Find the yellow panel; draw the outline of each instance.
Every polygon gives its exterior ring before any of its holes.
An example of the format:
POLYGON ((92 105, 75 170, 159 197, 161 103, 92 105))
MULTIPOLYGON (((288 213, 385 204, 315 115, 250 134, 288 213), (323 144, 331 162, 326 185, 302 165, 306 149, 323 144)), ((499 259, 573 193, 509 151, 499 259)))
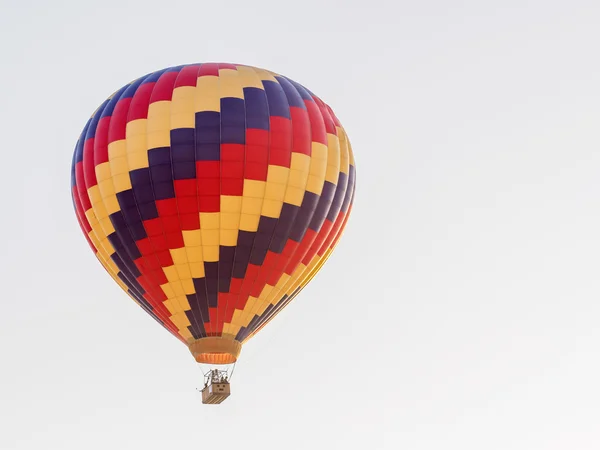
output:
POLYGON ((220 224, 220 220, 219 213, 218 212, 214 213, 200 213, 200 224, 202 230, 219 229, 220 224))
POLYGON ((325 179, 331 183, 337 184, 339 176, 340 168, 340 150, 339 141, 337 136, 331 134, 327 134, 328 142, 328 162, 325 179))
MULTIPOLYGON (((239 213, 241 209, 242 197, 238 196, 233 196, 221 195, 220 200, 220 209, 221 213, 239 213)), ((223 219, 221 215, 221 222, 223 219)))
POLYGON ((229 69, 219 69, 219 78, 220 94, 221 98, 231 97, 236 98, 244 99, 242 87, 238 78, 238 74, 237 70, 229 69))
POLYGON ((289 168, 275 165, 269 165, 268 168, 267 179, 267 183, 275 183, 286 184, 288 180, 289 168))
POLYGON ((291 158, 291 162, 290 169, 293 170, 305 171, 308 172, 310 167, 311 161, 311 157, 305 154, 297 153, 292 151, 291 158))
POLYGON ((128 168, 127 157, 125 156, 121 156, 110 160, 109 163, 110 164, 111 172, 113 176, 119 174, 126 173, 128 172, 128 168))
POLYGON ((223 334, 231 335, 231 336, 235 337, 238 333, 241 328, 241 326, 228 323, 225 323, 223 329, 223 334))
POLYGON ((338 128, 338 134, 340 145, 340 171, 348 175, 349 167, 349 153, 348 142, 346 134, 342 130, 338 128))
POLYGON ((305 193, 305 189, 291 186, 288 186, 285 195, 284 201, 286 203, 300 207, 302 203, 305 193))
POLYGON ((210 245, 208 246, 204 246, 203 248, 203 252, 204 260, 207 262, 217 262, 219 259, 219 245, 210 245))
POLYGON ((145 168, 149 167, 148 153, 147 150, 137 152, 133 153, 128 153, 127 157, 129 168, 129 172, 137 169, 145 168))
POLYGON ((183 287, 184 295, 190 295, 195 293, 195 288, 192 279, 186 279, 181 281, 181 283, 183 287))
MULTIPOLYGON (((103 222, 105 220, 108 218, 108 214, 103 201, 101 197, 100 202, 94 203, 92 203, 92 207, 95 213, 96 217, 96 218, 100 224, 101 228, 104 229, 103 222)), ((99 193, 99 188, 98 191, 99 193)), ((111 226, 112 228, 112 223, 111 226)))
POLYGON ((180 312, 180 313, 174 315, 170 317, 170 320, 176 325, 179 330, 183 329, 191 325, 187 316, 184 312, 180 312))
POLYGON ((99 188, 97 184, 87 189, 88 196, 92 205, 95 205, 102 202, 102 197, 99 188))
POLYGON ((298 187, 304 189, 307 183, 309 173, 308 168, 305 170, 299 170, 291 169, 289 177, 288 186, 298 187))
POLYGON ((203 262, 203 255, 202 246, 196 246, 192 247, 186 247, 187 252, 187 256, 188 262, 192 263, 193 262, 203 262))
POLYGON ((169 266, 163 268, 163 271, 170 282, 178 281, 179 277, 176 269, 175 266, 169 266))
POLYGON ((170 115, 171 101, 160 101, 150 104, 148 113, 147 126, 147 145, 149 149, 155 148, 166 147, 170 145, 170 115))
POLYGON ((120 208, 116 195, 107 196, 104 200, 107 211, 109 215, 110 215, 118 211, 120 211, 120 208))
POLYGON ((225 246, 236 246, 238 237, 238 229, 220 229, 220 245, 225 246))
POLYGON ((203 278, 205 275, 204 267, 204 263, 189 263, 190 269, 192 276, 192 278, 203 278))
POLYGON ((182 311, 189 311, 191 308, 188 301, 186 296, 184 295, 180 295, 182 296, 177 296, 176 299, 178 302, 182 311))
POLYGON ((237 66, 238 76, 240 84, 244 87, 249 87, 261 89, 264 89, 263 85, 260 79, 256 73, 253 68, 245 66, 237 66))
POLYGON ((85 212, 84 214, 88 221, 88 222, 92 228, 93 229, 98 222, 98 221, 92 208, 91 208, 86 211, 85 212))
POLYGON ((262 181, 245 179, 244 181, 243 194, 244 197, 263 198, 265 194, 266 182, 262 181))
POLYGON ((112 177, 109 177, 108 179, 98 183, 99 189, 101 194, 103 198, 104 199, 110 196, 115 195, 115 190, 114 185, 112 179, 112 177))
POLYGON ((351 166, 355 166, 355 161, 351 143, 349 139, 347 137, 349 156, 349 163, 351 166))
POLYGON ((286 185, 284 184, 271 182, 267 182, 265 195, 265 199, 275 200, 279 201, 283 201, 285 194, 286 189, 286 185))
POLYGON ((263 204, 262 215, 268 217, 275 218, 279 218, 281 211, 283 203, 281 201, 265 199, 263 204))
POLYGON ((125 172, 117 175, 113 175, 113 182, 116 194, 128 190, 132 189, 131 181, 130 179, 129 172, 125 172))
POLYGON ((241 327, 242 325, 243 314, 243 310, 237 309, 235 309, 232 317, 231 324, 234 324, 241 327))
POLYGON ((198 246, 202 244, 201 234, 201 230, 186 230, 182 231, 184 242, 185 247, 193 247, 198 246))
POLYGON ((175 265, 184 264, 186 264, 188 261, 186 252, 186 248, 180 248, 176 249, 171 249, 169 250, 172 258, 175 265))
POLYGON ((114 141, 108 144, 108 155, 109 161, 120 158, 126 156, 127 148, 125 138, 120 140, 114 141))
POLYGON ((98 183, 99 184, 104 181, 109 180, 111 177, 111 173, 110 166, 109 162, 105 162, 96 166, 95 169, 96 176, 98 183))
POLYGON ((212 245, 218 245, 219 241, 219 229, 202 229, 201 228, 203 248, 204 247, 212 245))
POLYGON ((181 86, 173 90, 171 105, 171 129, 186 128, 195 128, 195 100, 196 86, 181 86))
MULTIPOLYGON (((185 295, 182 282, 178 280, 170 282, 170 284, 175 294, 175 296, 180 296, 185 295)), ((175 268, 176 271, 176 266, 170 266, 175 268)))
MULTIPOLYGON (((113 226, 112 222, 108 216, 108 212, 107 211, 106 217, 101 220, 100 221, 100 226, 103 231, 107 236, 115 232, 114 226, 113 226)), ((104 204, 103 207, 104 209, 104 204)))
POLYGON ((229 213, 221 212, 221 217, 220 221, 221 223, 220 230, 238 230, 239 226, 240 214, 239 212, 235 213, 229 213))
POLYGON ((194 341, 195 339, 189 330, 190 329, 185 328, 179 330, 179 334, 189 343, 194 341))
POLYGON ((311 160, 319 159, 322 160, 327 160, 328 152, 328 148, 326 145, 319 142, 312 142, 311 145, 311 160))
POLYGON ((170 283, 167 283, 160 286, 167 298, 173 298, 175 297, 175 293, 170 283))
POLYGON ((306 191, 309 191, 318 195, 322 194, 322 190, 324 183, 324 175, 323 177, 319 177, 314 175, 309 175, 306 188, 306 191))
POLYGON ((259 221, 260 219, 260 215, 241 214, 240 219, 240 224, 239 229, 245 231, 254 232, 258 230, 259 221))
POLYGON ((172 300, 171 298, 164 301, 163 300, 163 304, 167 309, 171 315, 174 315, 178 313, 183 311, 179 303, 173 298, 172 300))
POLYGON ((146 128, 147 119, 138 119, 127 124, 126 145, 127 153, 135 153, 147 151, 146 128))
POLYGON ((244 197, 242 202, 241 213, 248 214, 260 214, 262 208, 263 198, 244 197))
POLYGON ((176 264, 175 266, 180 279, 191 279, 192 277, 189 266, 186 262, 185 264, 176 264))
POLYGON ((221 100, 219 85, 219 78, 216 76, 200 76, 197 81, 195 100, 195 112, 212 111, 220 112, 220 98, 221 100))

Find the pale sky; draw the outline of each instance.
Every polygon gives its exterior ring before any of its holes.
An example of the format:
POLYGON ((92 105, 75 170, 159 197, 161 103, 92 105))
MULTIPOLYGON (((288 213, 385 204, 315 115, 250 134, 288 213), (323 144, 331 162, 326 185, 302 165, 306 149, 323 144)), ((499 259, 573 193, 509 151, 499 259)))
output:
POLYGON ((0 0, 2 67, 0 71, 0 119, 3 141, 0 281, 3 285, 0 320, 0 450, 220 448, 232 449, 585 450, 600 448, 600 277, 600 177, 600 58, 600 3, 596 1, 440 1, 313 1, 233 0, 228 2, 111 0, 97 2, 0 0), (323 270, 292 304, 244 347, 233 380, 231 397, 218 407, 201 404, 202 374, 187 349, 136 306, 105 273, 85 242, 73 213, 70 192, 70 166, 74 145, 88 117, 109 94, 140 75, 172 65, 212 61, 242 63, 279 72, 307 86, 333 108, 352 141, 357 163, 357 196, 345 235, 323 270))

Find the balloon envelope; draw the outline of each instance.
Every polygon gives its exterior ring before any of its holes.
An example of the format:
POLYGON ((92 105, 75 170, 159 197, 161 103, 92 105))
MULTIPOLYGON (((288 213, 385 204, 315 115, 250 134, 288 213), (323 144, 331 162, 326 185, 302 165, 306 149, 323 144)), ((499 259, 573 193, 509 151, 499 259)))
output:
POLYGON ((108 273, 148 314, 189 347, 198 362, 226 364, 237 360, 243 344, 293 299, 322 266, 336 244, 348 219, 354 194, 355 170, 349 138, 330 107, 307 89, 292 80, 266 70, 242 65, 207 63, 180 66, 154 72, 124 86, 103 102, 86 124, 77 143, 72 164, 72 195, 78 221, 93 251, 108 273))

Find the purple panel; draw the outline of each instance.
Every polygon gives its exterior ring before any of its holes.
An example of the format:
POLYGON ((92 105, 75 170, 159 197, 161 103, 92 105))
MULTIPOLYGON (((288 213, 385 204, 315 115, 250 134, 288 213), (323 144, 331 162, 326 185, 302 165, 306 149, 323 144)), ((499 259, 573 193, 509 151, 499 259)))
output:
POLYGON ((335 195, 328 213, 327 219, 333 222, 337 217, 341 208, 343 201, 345 197, 348 180, 348 175, 340 171, 336 190, 335 195))
POLYGON ((319 231, 326 218, 335 194, 337 186, 327 181, 325 181, 321 195, 314 214, 310 223, 309 228, 314 231, 319 231))
POLYGON ((206 287, 207 297, 207 302, 209 307, 216 307, 218 303, 218 262, 204 262, 205 272, 206 287))
POLYGON ((195 157, 197 161, 216 161, 220 159, 221 125, 220 113, 209 111, 195 113, 195 157))
POLYGON ((269 248, 272 252, 278 253, 282 252, 289 237, 292 226, 296 216, 300 208, 294 205, 284 203, 275 229, 273 235, 269 248))
POLYGON ((243 99, 233 98, 222 98, 220 106, 221 108, 221 143, 240 144, 245 144, 245 132, 246 128, 245 107, 245 103, 243 99))
POLYGON ((256 129, 269 130, 269 113, 267 97, 264 90, 256 88, 244 88, 245 107, 246 125, 246 129, 256 129))
POLYGON ((262 82, 267 96, 269 113, 270 117, 283 117, 289 119, 291 118, 288 101, 281 85, 275 81, 263 80, 262 82))
POLYGON ((305 87, 298 83, 285 77, 283 77, 293 85, 303 100, 313 101, 314 102, 313 96, 311 94, 305 87))
POLYGON ((296 242, 300 242, 303 238, 308 228, 308 226, 315 212, 320 198, 317 194, 307 191, 304 194, 303 200, 297 215, 292 225, 289 237, 296 242))
POLYGON ((275 76, 276 80, 278 81, 282 88, 286 96, 288 103, 290 107, 298 107, 303 109, 307 109, 303 99, 301 95, 291 82, 290 83, 285 77, 275 76))

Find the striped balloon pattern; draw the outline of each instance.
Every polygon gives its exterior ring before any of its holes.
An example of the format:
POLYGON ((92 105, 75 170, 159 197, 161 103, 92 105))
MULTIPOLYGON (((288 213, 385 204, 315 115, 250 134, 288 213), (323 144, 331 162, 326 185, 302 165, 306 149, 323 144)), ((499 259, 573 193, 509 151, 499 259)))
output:
MULTIPOLYGON (((349 138, 331 108, 308 89, 288 78, 254 66, 220 63, 203 63, 173 67, 151 73, 127 84, 104 101, 88 121, 77 142, 72 163, 72 196, 77 219, 92 250, 106 271, 131 298, 153 318, 187 346, 216 338, 241 346, 295 298, 320 269, 337 244, 351 212, 355 189, 355 165, 349 138)), ((237 359, 208 349, 195 357, 200 362, 223 364, 237 359)))

